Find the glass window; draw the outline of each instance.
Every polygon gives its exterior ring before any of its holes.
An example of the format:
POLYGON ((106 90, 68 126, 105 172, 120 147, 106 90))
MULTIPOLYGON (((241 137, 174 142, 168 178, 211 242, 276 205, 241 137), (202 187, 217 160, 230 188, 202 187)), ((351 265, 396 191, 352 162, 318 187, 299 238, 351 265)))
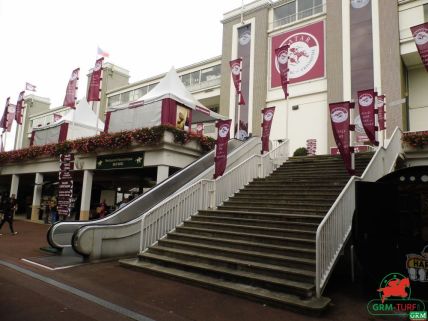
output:
POLYGON ((322 12, 322 0, 298 0, 298 19, 302 19, 303 18, 308 17, 317 13, 322 12))
POLYGON ((156 83, 149 85, 148 88, 148 92, 152 90, 158 83, 156 83))
POLYGON ((197 72, 192 72, 190 75, 191 81, 191 85, 199 84, 200 80, 200 71, 195 71, 197 72))
POLYGON ((147 93, 148 88, 149 87, 145 86, 141 88, 139 88, 134 90, 134 95, 133 99, 136 100, 143 96, 147 93))
POLYGON ((275 8, 274 9, 274 27, 286 24, 292 22, 296 20, 296 1, 292 1, 282 6, 275 8))
POLYGON ((206 69, 201 70, 201 82, 209 81, 211 80, 220 78, 221 74, 221 65, 217 65, 206 69))
POLYGON ((108 105, 109 107, 114 106, 116 106, 120 104, 120 95, 114 95, 116 96, 112 96, 108 98, 108 105))
POLYGON ((190 86, 190 74, 184 74, 186 75, 182 75, 181 78, 182 81, 185 86, 190 86))
POLYGON ((122 93, 121 96, 121 104, 126 103, 130 101, 130 92, 131 94, 130 90, 129 92, 122 93))

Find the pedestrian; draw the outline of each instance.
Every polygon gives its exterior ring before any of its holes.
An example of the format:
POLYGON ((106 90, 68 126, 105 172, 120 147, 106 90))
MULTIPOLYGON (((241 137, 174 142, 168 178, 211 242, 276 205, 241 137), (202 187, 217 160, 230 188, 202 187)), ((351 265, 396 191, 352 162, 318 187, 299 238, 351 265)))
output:
POLYGON ((107 213, 107 206, 106 201, 104 198, 101 203, 99 205, 96 210, 98 214, 100 219, 104 218, 107 213))
POLYGON ((49 204, 50 214, 51 220, 51 224, 55 224, 58 220, 59 219, 57 209, 57 202, 55 197, 52 197, 49 204))
POLYGON ((129 198, 128 200, 128 197, 124 197, 126 198, 120 203, 119 208, 119 209, 124 207, 128 202, 129 198))
POLYGON ((9 225, 11 232, 12 235, 16 235, 17 233, 13 228, 13 218, 15 213, 17 209, 17 203, 16 199, 15 194, 12 194, 10 198, 5 198, 4 202, 2 201, 3 218, 0 224, 0 230, 5 222, 7 221, 9 225))

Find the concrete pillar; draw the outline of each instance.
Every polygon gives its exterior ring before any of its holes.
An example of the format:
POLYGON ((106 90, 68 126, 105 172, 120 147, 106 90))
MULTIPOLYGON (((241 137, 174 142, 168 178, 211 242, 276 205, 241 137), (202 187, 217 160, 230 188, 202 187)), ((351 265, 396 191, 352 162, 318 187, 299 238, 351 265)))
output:
POLYGON ((43 174, 39 173, 36 173, 35 178, 35 183, 34 188, 32 205, 31 220, 34 221, 38 221, 39 219, 39 213, 41 202, 42 192, 43 174))
POLYGON ((168 178, 169 174, 169 166, 161 165, 160 164, 157 168, 157 184, 158 184, 167 178, 168 178))
POLYGON ((10 192, 10 197, 13 194, 17 197, 19 182, 19 175, 17 175, 13 174, 12 176, 10 192))
POLYGON ((84 173, 82 187, 81 205, 80 212, 80 220, 89 220, 90 207, 93 176, 93 171, 85 170, 84 173))

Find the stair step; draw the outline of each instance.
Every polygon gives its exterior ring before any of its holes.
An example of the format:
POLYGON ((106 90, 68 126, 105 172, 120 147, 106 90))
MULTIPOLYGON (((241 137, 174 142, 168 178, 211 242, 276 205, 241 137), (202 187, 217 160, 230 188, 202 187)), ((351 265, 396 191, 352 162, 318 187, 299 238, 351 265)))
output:
POLYGON ((249 299, 275 306, 314 313, 318 314, 325 310, 330 303, 330 299, 324 297, 318 298, 314 297, 303 300, 297 296, 281 292, 263 289, 257 287, 241 284, 231 281, 224 280, 209 276, 189 271, 185 271, 177 269, 171 267, 161 266, 147 262, 143 262, 137 259, 119 260, 122 266, 138 269, 142 269, 148 272, 158 275, 167 276, 174 279, 179 279, 197 285, 240 296, 249 299))
POLYGON ((315 198, 313 199, 320 198, 337 198, 340 192, 332 191, 320 191, 312 190, 314 191, 306 190, 300 192, 290 191, 277 191, 266 194, 254 191, 243 189, 233 196, 235 198, 249 198, 262 197, 266 199, 275 199, 283 197, 302 197, 315 198))
POLYGON ((324 215, 327 213, 328 209, 313 208, 307 209, 309 208, 286 207, 285 206, 279 207, 272 207, 249 205, 248 206, 229 204, 226 203, 218 207, 218 208, 222 210, 237 211, 249 211, 273 213, 286 213, 301 214, 324 215))
POLYGON ((289 222, 300 222, 315 223, 319 224, 323 218, 322 216, 318 215, 312 215, 304 213, 305 214, 291 213, 284 214, 278 213, 269 213, 261 211, 238 211, 224 210, 218 209, 216 210, 200 210, 199 214, 210 216, 215 216, 220 215, 224 217, 242 218, 268 220, 275 220, 289 222))
POLYGON ((310 231, 300 230, 288 228, 277 228, 254 226, 246 226, 238 224, 212 223, 214 222, 200 222, 191 220, 184 222, 183 226, 186 227, 206 229, 215 229, 219 230, 236 232, 238 233, 243 232, 251 234, 263 234, 273 236, 280 236, 299 237, 307 239, 315 239, 315 231, 310 231))
POLYGON ((245 226, 256 226, 271 227, 282 228, 291 227, 294 229, 298 229, 315 231, 319 225, 317 223, 295 222, 287 221, 255 219, 251 219, 230 217, 209 215, 204 215, 198 214, 192 217, 191 221, 203 222, 207 222, 224 223, 240 225, 245 226))
POLYGON ((258 200, 260 199, 243 199, 233 197, 224 203, 237 205, 241 204, 258 206, 277 207, 288 207, 293 206, 291 207, 320 208, 327 209, 331 207, 333 201, 325 200, 320 201, 312 200, 298 201, 300 200, 280 200, 276 199, 272 200, 266 199, 258 200))
POLYGON ((238 240, 245 240, 253 242, 260 242, 264 244, 273 244, 285 246, 297 246, 305 248, 313 248, 315 245, 315 239, 309 239, 293 237, 285 237, 255 234, 239 232, 226 231, 210 229, 195 228, 182 226, 177 226, 176 231, 180 233, 184 233, 191 234, 214 237, 220 237, 233 239, 238 240))
POLYGON ((139 258, 160 264, 165 263, 165 261, 176 266, 183 266, 187 269, 199 270, 202 265, 204 270, 208 269, 217 274, 222 274, 226 271, 235 272, 246 272, 254 275, 259 274, 270 277, 277 278, 294 280, 299 282, 314 283, 315 272, 302 269, 282 266, 277 266, 269 264, 250 261, 216 255, 183 250, 179 249, 165 248, 158 246, 152 246, 149 250, 139 254, 139 258))
POLYGON ((229 247, 209 245, 192 242, 180 241, 168 238, 164 239, 160 239, 158 243, 160 247, 170 247, 170 248, 186 250, 217 255, 261 263, 265 263, 275 265, 279 265, 287 267, 300 268, 311 271, 315 271, 315 260, 311 259, 288 256, 269 253, 265 251, 261 252, 246 250, 229 248, 229 247))
POLYGON ((271 244, 267 244, 257 243, 246 241, 237 240, 225 238, 204 236, 187 234, 182 234, 176 231, 176 232, 168 234, 168 239, 179 240, 187 242, 197 242, 200 244, 204 244, 217 246, 221 246, 230 248, 247 250, 260 251, 264 251, 274 254, 301 257, 302 258, 315 259, 315 249, 310 249, 297 247, 287 246, 282 246, 271 244))
POLYGON ((280 195, 282 194, 277 195, 263 194, 260 193, 248 194, 240 192, 232 197, 234 200, 245 201, 255 201, 278 202, 328 202, 328 204, 332 204, 336 199, 339 194, 323 195, 311 195, 310 193, 304 194, 290 194, 280 195))

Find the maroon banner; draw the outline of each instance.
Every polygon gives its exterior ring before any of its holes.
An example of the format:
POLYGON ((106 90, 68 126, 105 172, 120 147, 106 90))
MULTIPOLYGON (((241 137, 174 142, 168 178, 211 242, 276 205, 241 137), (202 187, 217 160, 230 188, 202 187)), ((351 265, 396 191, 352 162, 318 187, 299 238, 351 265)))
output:
POLYGON ((288 65, 288 55, 289 45, 285 45, 279 48, 275 49, 275 53, 276 57, 275 63, 276 63, 280 74, 281 84, 283 90, 285 95, 285 100, 289 96, 288 91, 288 83, 289 85, 288 74, 289 70, 288 65))
POLYGON ((93 71, 91 75, 89 84, 88 88, 87 99, 88 102, 93 101, 100 101, 100 86, 102 70, 102 66, 104 58, 104 56, 96 61, 93 71))
POLYGON ((8 109, 6 120, 7 118, 7 129, 6 127, 7 132, 10 132, 12 128, 13 121, 15 118, 16 105, 12 104, 9 104, 7 108, 7 111, 8 109))
POLYGON ((197 123, 196 128, 196 133, 197 135, 202 136, 203 134, 204 128, 204 124, 202 123, 197 123))
POLYGON ((239 97, 239 105, 243 105, 245 104, 242 93, 241 88, 241 68, 242 60, 243 59, 239 58, 229 62, 230 67, 233 81, 236 91, 236 93, 239 97))
POLYGON ((24 107, 23 108, 24 97, 25 91, 21 91, 18 98, 15 113, 15 119, 17 123, 17 124, 21 125, 22 123, 22 111, 24 107))
POLYGON ((379 130, 384 130, 386 129, 385 114, 385 95, 381 95, 376 97, 377 102, 378 118, 379 130))
POLYGON ((271 128, 272 123, 275 110, 275 107, 267 107, 262 110, 263 120, 261 127, 262 125, 262 138, 261 136, 262 144, 262 153, 265 152, 269 152, 269 139, 271 128))
POLYGON ((351 147, 350 146, 350 102, 341 102, 339 103, 333 103, 329 104, 331 122, 332 126, 333 133, 335 141, 345 165, 345 167, 350 175, 354 174, 352 167, 351 147))
POLYGON ((0 121, 0 128, 5 129, 7 129, 7 122, 8 108, 10 100, 10 97, 8 97, 6 101, 6 102, 4 110, 3 115, 0 121))
POLYGON ((428 71, 428 22, 421 24, 410 28, 415 41, 415 43, 423 63, 427 71, 428 71))
POLYGON ((66 94, 64 99, 63 106, 68 107, 75 109, 76 107, 77 92, 78 86, 77 88, 77 83, 79 79, 79 72, 80 68, 76 68, 78 69, 73 70, 66 89, 66 94))
POLYGON ((315 156, 316 154, 317 144, 317 140, 315 139, 307 139, 306 142, 306 147, 308 155, 309 156, 315 156))
POLYGON ((376 146, 379 144, 376 140, 376 136, 375 132, 377 129, 375 125, 375 93, 373 89, 369 89, 367 90, 362 90, 357 93, 358 98, 359 112, 363 128, 367 136, 372 144, 376 146))
POLYGON ((231 119, 227 120, 220 120, 216 122, 216 126, 218 130, 217 135, 216 145, 215 168, 214 179, 222 175, 226 169, 227 161, 227 148, 230 135, 231 119))

